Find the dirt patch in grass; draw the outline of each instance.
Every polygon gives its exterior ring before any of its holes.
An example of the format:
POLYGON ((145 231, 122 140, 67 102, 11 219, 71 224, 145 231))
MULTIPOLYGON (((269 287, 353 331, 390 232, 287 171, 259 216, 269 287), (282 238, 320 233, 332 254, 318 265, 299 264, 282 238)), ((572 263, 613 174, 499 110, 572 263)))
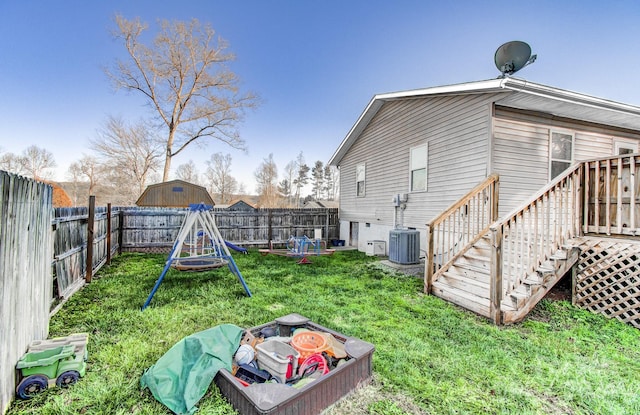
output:
POLYGON ((367 414, 386 415, 401 415, 405 414, 426 415, 429 413, 418 406, 409 396, 399 393, 392 393, 384 390, 381 384, 374 375, 372 382, 362 385, 356 389, 347 396, 323 412, 323 415, 363 415, 367 414))

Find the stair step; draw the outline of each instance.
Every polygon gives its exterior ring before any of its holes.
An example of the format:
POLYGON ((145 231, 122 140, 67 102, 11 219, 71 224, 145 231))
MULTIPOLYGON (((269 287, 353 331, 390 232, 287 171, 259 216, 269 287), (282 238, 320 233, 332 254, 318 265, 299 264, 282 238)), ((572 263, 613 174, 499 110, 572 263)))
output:
POLYGON ((440 277, 439 281, 448 285, 474 294, 478 296, 485 297, 489 297, 489 285, 488 281, 482 281, 475 279, 466 277, 466 276, 453 272, 447 271, 440 277))
POLYGON ((502 303, 513 308, 518 309, 525 305, 530 296, 520 292, 514 291, 505 298, 502 303))
POLYGON ((463 256, 464 258, 468 258, 475 261, 486 262, 490 262, 491 260, 489 256, 487 255, 481 255, 474 253, 466 252, 463 256))
POLYGON ((488 296, 487 298, 476 295, 449 285, 438 280, 434 282, 432 293, 438 297, 486 317, 490 317, 490 302, 488 296))
POLYGON ((489 264, 485 267, 479 266, 475 264, 462 262, 458 261, 451 266, 447 271, 461 276, 467 278, 484 282, 488 282, 490 277, 489 278, 490 271, 489 264))

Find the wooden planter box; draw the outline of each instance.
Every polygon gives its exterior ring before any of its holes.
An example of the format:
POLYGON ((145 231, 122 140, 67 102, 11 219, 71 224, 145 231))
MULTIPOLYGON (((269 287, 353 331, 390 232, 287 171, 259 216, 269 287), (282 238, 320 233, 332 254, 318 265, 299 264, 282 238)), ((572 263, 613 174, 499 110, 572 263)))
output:
POLYGON ((299 314, 291 314, 259 326, 250 328, 251 333, 257 336, 263 328, 273 327, 280 336, 290 336, 295 328, 303 328, 330 333, 339 341, 344 344, 349 360, 313 382, 299 389, 283 384, 271 383, 255 384, 245 387, 231 373, 224 369, 220 370, 214 380, 223 395, 241 415, 271 414, 282 415, 305 414, 309 415, 318 414, 360 385, 370 382, 372 374, 372 357, 374 350, 374 345, 355 338, 349 337, 314 323, 299 314))

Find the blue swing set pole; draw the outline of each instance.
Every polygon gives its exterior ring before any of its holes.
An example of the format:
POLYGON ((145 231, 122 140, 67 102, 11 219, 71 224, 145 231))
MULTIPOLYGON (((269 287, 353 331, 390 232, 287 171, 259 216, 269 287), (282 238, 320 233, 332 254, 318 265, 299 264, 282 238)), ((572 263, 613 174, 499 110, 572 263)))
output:
POLYGON ((241 283, 248 297, 252 297, 252 295, 248 287, 237 266, 233 258, 234 257, 229 256, 228 259, 228 266, 231 272, 236 275, 238 279, 241 283))
POLYGON ((169 255, 168 259, 162 272, 155 284, 146 301, 140 310, 144 310, 150 303, 155 293, 159 287, 162 281, 169 269, 173 261, 173 254, 178 244, 175 243, 169 255))

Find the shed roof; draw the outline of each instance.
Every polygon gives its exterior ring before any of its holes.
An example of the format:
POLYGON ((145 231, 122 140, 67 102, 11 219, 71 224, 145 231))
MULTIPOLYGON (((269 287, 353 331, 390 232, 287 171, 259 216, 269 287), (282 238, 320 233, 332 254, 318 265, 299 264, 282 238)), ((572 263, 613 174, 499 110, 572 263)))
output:
POLYGON ((205 187, 181 180, 173 180, 165 182, 149 185, 140 196, 136 202, 137 206, 183 207, 187 207, 191 204, 196 203, 202 203, 213 206, 215 204, 205 187))
POLYGON ((337 166, 350 148, 384 104, 391 101, 438 96, 490 93, 504 93, 504 96, 498 96, 494 102, 507 107, 542 112, 556 116, 622 128, 640 131, 640 107, 535 83, 510 77, 503 78, 389 93, 375 95, 334 153, 327 164, 337 166))

